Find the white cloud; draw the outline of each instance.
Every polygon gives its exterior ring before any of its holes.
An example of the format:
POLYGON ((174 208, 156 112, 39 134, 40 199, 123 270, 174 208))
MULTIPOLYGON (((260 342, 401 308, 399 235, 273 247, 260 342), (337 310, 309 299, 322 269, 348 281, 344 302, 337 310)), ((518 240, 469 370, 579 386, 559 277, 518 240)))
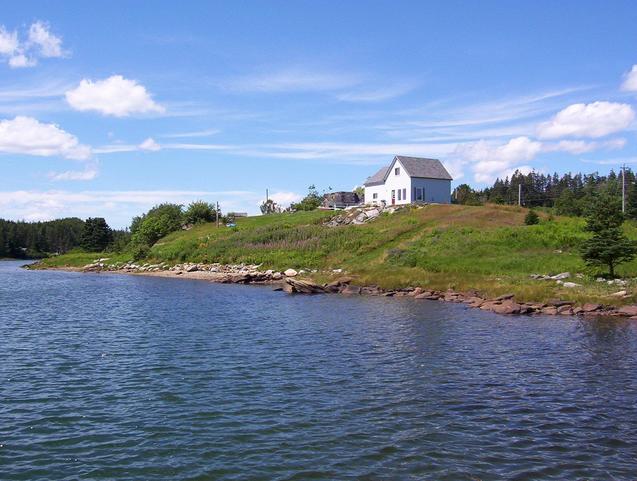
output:
POLYGON ((8 56, 12 56, 18 51, 19 47, 19 43, 18 39, 17 32, 10 32, 5 29, 5 27, 0 25, 0 55, 8 56))
POLYGON ((23 68, 35 66, 37 62, 34 58, 30 58, 22 54, 17 54, 9 58, 9 66, 13 68, 23 68))
POLYGON ((170 138, 187 138, 202 137, 206 137, 214 135, 221 131, 217 129, 207 129, 205 130, 188 132, 169 134, 164 135, 161 137, 170 138))
POLYGON ((298 68, 294 68, 276 72, 254 75, 235 79, 226 83, 227 87, 232 90, 245 91, 268 92, 296 92, 319 91, 331 91, 350 87, 359 83, 360 79, 356 76, 350 74, 320 71, 313 71, 308 69, 298 68))
POLYGON ((0 120, 0 152, 16 154, 22 154, 40 156, 59 156, 70 159, 79 160, 85 160, 91 157, 91 148, 81 144, 77 138, 53 124, 42 123, 32 117, 18 116, 13 119, 0 120))
POLYGON ((28 36, 28 44, 38 48, 39 54, 43 57, 59 57, 63 56, 62 45, 62 39, 59 37, 51 33, 48 25, 39 21, 32 24, 29 29, 28 36))
POLYGON ((71 170, 63 172, 58 173, 54 172, 49 173, 49 179, 56 181, 85 181, 92 180, 96 178, 98 174, 98 169, 97 162, 92 162, 86 165, 85 169, 81 170, 71 170))
POLYGON ((154 101, 144 86, 133 80, 126 79, 120 75, 115 75, 106 79, 93 81, 84 78, 76 88, 66 92, 66 100, 71 107, 80 111, 96 111, 106 115, 121 117, 139 113, 163 113, 165 109, 154 101))
POLYGON ((481 183, 492 182, 495 178, 505 176, 508 172, 528 166, 515 165, 529 161, 536 157, 542 151, 542 144, 527 137, 517 137, 504 144, 497 145, 483 140, 473 143, 458 145, 454 154, 461 162, 472 164, 475 180, 481 183))
POLYGON ((149 137, 140 144, 139 147, 141 150, 150 151, 158 151, 162 148, 161 147, 155 140, 149 137))
POLYGON ((5 218, 12 219, 43 220, 69 216, 87 217, 104 216, 112 227, 122 228, 129 225, 132 217, 146 211, 154 205, 163 202, 172 202, 185 205, 194 200, 201 199, 209 201, 219 201, 224 212, 232 210, 239 211, 248 210, 254 213, 258 210, 256 202, 260 195, 247 191, 188 191, 184 190, 164 191, 85 191, 75 192, 60 190, 50 190, 48 191, 0 191, 0 210, 5 218))
POLYGON ((602 142, 596 141, 570 140, 562 140, 554 144, 543 144, 543 150, 547 152, 562 151, 574 154, 580 154, 602 149, 615 150, 622 149, 626 144, 626 140, 622 138, 618 138, 602 142))
POLYGON ((588 137, 597 138, 625 129, 631 124, 635 117, 635 113, 630 105, 603 101, 599 101, 587 104, 580 103, 571 105, 556 114, 552 120, 542 123, 538 127, 538 133, 540 137, 550 139, 570 136, 579 137, 588 137))
MULTIPOLYGON (((279 192, 274 192, 269 194, 269 198, 276 202, 280 206, 284 208, 288 206, 292 203, 300 201, 304 197, 298 193, 292 192, 281 191, 279 192)), ((260 204, 264 199, 258 203, 260 204)))
POLYGON ((637 91, 637 65, 633 65, 630 71, 624 75, 624 80, 621 86, 621 90, 633 92, 637 91))
POLYGON ((40 21, 36 21, 30 26, 28 31, 26 40, 21 41, 16 31, 10 32, 4 26, 0 25, 0 57, 5 57, 8 61, 10 68, 23 68, 36 66, 39 58, 63 57, 65 53, 62 48, 62 39, 51 32, 48 24, 40 21))

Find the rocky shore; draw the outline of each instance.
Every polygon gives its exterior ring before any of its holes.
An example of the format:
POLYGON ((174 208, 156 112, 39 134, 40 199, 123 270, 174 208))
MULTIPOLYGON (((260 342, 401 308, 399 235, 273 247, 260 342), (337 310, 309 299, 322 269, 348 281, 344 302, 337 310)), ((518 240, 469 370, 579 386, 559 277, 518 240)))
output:
MULTIPOLYGON (((99 259, 77 270, 85 272, 114 272, 131 274, 206 280, 221 283, 250 284, 273 284, 275 290, 295 294, 339 294, 349 296, 360 296, 409 297, 417 300, 421 300, 463 303, 469 307, 506 315, 534 315, 584 316, 589 317, 598 316, 621 317, 637 320, 637 305, 630 305, 619 307, 593 303, 577 305, 572 301, 557 299, 543 303, 527 302, 518 302, 512 293, 492 298, 485 297, 476 290, 460 292, 452 290, 440 291, 417 287, 411 287, 393 290, 386 290, 376 286, 358 286, 352 277, 341 276, 331 282, 320 284, 307 278, 317 271, 308 271, 289 269, 285 271, 261 270, 259 265, 235 265, 183 263, 170 266, 166 263, 154 264, 117 263, 109 264, 107 259, 99 259)), ((331 275, 339 275, 341 270, 334 270, 331 275)))

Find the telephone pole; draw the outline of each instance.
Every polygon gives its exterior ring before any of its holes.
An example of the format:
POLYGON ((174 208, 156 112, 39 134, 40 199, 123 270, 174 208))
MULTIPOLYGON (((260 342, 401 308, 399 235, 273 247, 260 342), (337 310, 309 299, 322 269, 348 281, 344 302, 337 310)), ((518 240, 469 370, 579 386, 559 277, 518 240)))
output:
POLYGON ((521 206, 521 195, 522 187, 521 182, 518 186, 518 205, 521 206))
POLYGON ((216 205, 216 211, 217 228, 221 227, 220 226, 220 214, 219 203, 217 200, 216 205))
POLYGON ((623 164, 622 167, 622 213, 625 213, 625 164, 623 164))

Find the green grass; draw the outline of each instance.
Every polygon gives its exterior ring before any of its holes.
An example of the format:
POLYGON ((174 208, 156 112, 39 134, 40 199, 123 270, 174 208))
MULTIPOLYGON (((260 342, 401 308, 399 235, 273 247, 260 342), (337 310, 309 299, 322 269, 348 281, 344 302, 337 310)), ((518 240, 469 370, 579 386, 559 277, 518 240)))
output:
MULTIPOLYGON (((176 232, 160 240, 151 250, 148 262, 205 262, 261 264, 263 269, 283 270, 288 268, 320 270, 314 277, 318 280, 329 280, 332 269, 341 268, 362 284, 376 284, 386 288, 420 286, 443 290, 449 288, 463 290, 475 288, 487 295, 496 295, 511 291, 524 300, 543 300, 560 297, 582 301, 598 301, 613 303, 605 296, 619 288, 595 282, 596 272, 587 270, 578 253, 578 247, 587 236, 582 219, 559 217, 551 220, 542 212, 540 225, 525 226, 523 220, 527 211, 518 207, 437 205, 382 215, 373 222, 358 226, 325 227, 322 223, 334 213, 320 211, 252 217, 239 219, 236 228, 218 227, 213 224, 204 224, 187 231, 176 232), (551 282, 530 280, 530 274, 555 274, 563 271, 586 274, 583 278, 570 279, 584 286, 568 290, 551 282)), ((100 257, 111 257, 111 262, 127 260, 125 255, 75 253, 45 260, 45 266, 81 266, 100 257)), ((619 267, 618 274, 628 277, 637 275, 637 260, 619 267)), ((637 226, 627 222, 626 234, 637 240, 637 226)))

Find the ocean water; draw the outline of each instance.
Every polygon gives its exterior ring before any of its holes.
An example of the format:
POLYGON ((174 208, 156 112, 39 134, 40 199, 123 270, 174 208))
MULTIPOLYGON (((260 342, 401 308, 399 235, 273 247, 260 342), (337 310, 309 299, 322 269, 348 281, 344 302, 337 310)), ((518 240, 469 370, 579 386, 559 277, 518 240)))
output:
POLYGON ((118 275, 25 271, 14 261, 0 263, 0 480, 17 480, 632 480, 637 479, 637 324, 626 320, 600 321, 553 317, 504 317, 454 304, 404 299, 327 296, 290 296, 267 287, 220 285, 196 281, 118 275))

